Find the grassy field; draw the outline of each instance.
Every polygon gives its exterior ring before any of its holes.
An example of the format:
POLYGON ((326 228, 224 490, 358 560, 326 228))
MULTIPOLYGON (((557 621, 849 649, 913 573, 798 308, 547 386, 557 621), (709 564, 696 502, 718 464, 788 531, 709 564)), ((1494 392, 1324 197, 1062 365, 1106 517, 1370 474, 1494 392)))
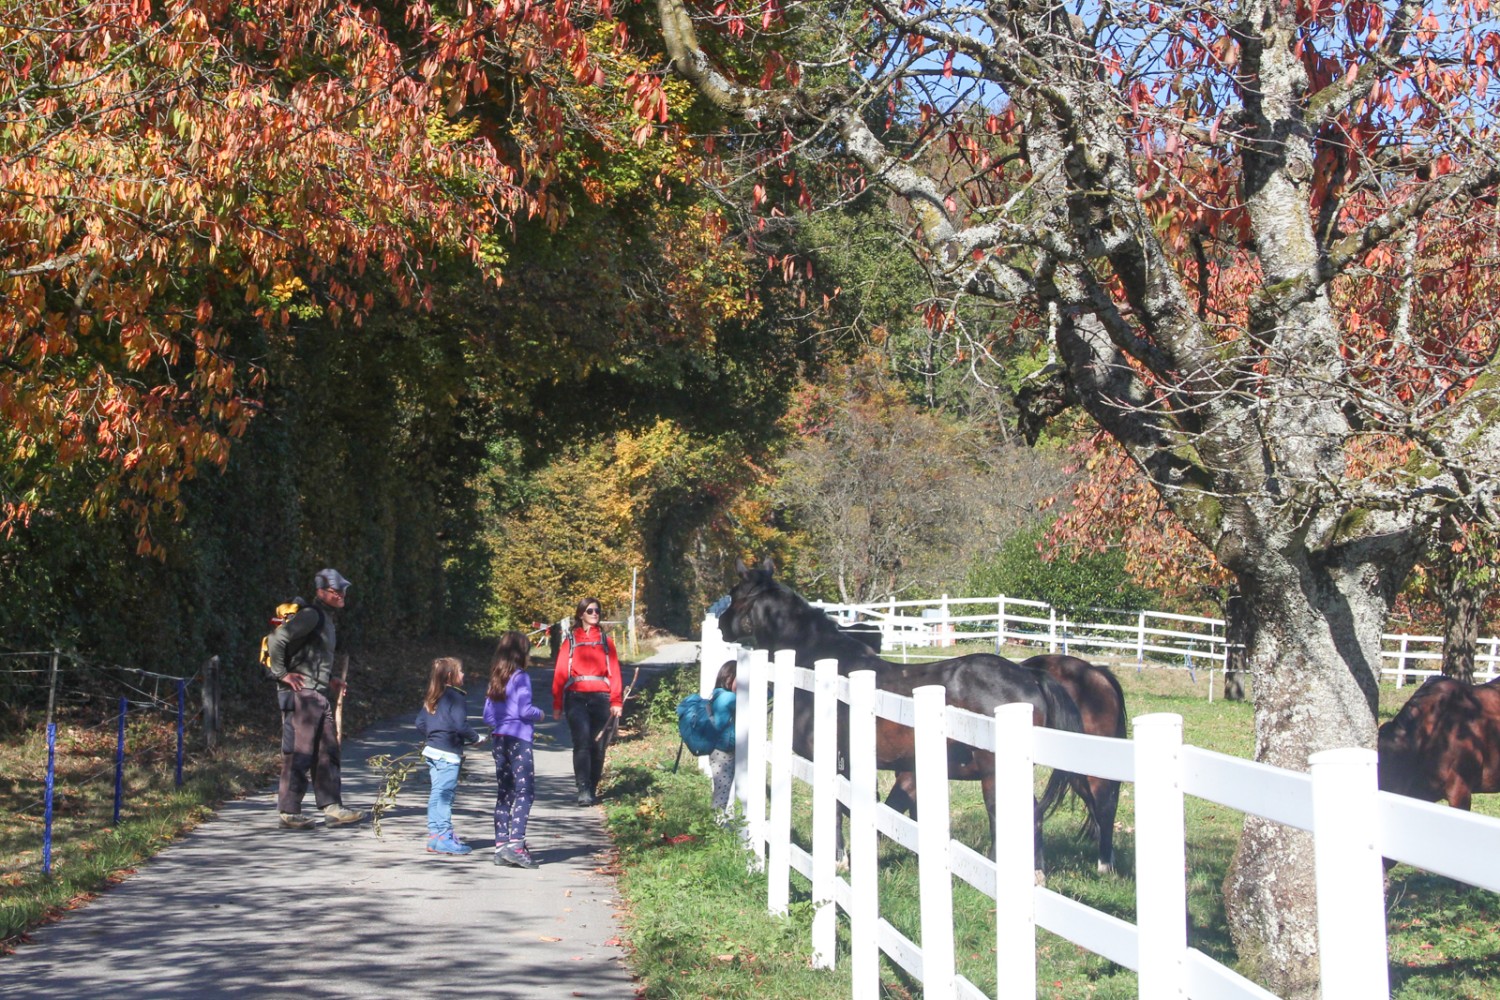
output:
MULTIPOLYGON (((625 739, 611 754, 609 818, 620 852, 620 885, 629 912, 628 936, 647 997, 838 997, 848 993, 847 941, 840 941, 840 968, 822 973, 808 969, 810 909, 807 884, 795 875, 792 914, 781 920, 765 914, 765 879, 748 873, 734 834, 714 825, 709 815, 708 786, 689 755, 672 771, 678 740, 670 707, 692 678, 642 698, 625 739)), ((1401 865, 1391 871, 1387 899, 1393 996, 1399 1000, 1492 1000, 1500 995, 1500 897, 1401 865)), ((1248 758, 1254 739, 1250 705, 1208 700, 1205 672, 1119 668, 1131 718, 1158 711, 1182 715, 1186 743, 1248 758)), ((1078 836, 1082 807, 1060 811, 1046 826, 1050 889, 1126 920, 1134 920, 1133 793, 1126 785, 1117 822, 1118 875, 1095 874, 1093 848, 1078 836)), ((1227 933, 1220 889, 1237 841, 1242 814, 1202 800, 1188 799, 1187 815, 1190 942, 1232 968, 1237 959, 1227 933)), ((1039 998, 1135 998, 1136 975, 1044 931, 1039 934, 1039 998)), ((960 971, 994 996, 993 906, 983 894, 955 881, 955 929, 960 971)), ((881 839, 881 916, 918 941, 915 856, 881 839)), ((972 783, 952 784, 955 836, 981 850, 988 834, 981 801, 972 783)), ((888 963, 881 974, 886 997, 920 997, 921 988, 888 963)), ((1382 719, 1394 714, 1413 689, 1382 691, 1382 719)), ((807 847, 808 802, 803 794, 794 806, 798 841, 807 847)), ((1474 811, 1500 817, 1500 796, 1479 796, 1474 811)))

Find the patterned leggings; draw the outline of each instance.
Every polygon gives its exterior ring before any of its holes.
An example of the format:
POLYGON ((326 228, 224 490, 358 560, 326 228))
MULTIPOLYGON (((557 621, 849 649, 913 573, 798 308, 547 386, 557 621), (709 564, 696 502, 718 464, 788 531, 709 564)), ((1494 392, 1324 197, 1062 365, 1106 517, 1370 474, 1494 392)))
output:
POLYGON ((735 758, 732 752, 714 750, 709 755, 712 784, 712 807, 720 813, 728 813, 730 806, 730 798, 734 782, 735 758))
POLYGON ((534 799, 534 774, 533 743, 513 736, 495 735, 492 750, 496 770, 497 794, 494 816, 496 847, 510 841, 524 840, 528 818, 534 799))

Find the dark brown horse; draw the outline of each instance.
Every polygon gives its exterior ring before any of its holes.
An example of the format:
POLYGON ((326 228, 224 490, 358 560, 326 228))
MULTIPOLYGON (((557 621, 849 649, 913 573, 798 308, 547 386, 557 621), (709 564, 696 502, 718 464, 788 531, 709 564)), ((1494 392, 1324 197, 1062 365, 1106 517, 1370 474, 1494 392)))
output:
MULTIPOLYGON (((1066 690, 1080 711, 1083 733, 1096 736, 1124 739, 1127 735, 1124 696, 1118 681, 1108 669, 1069 655, 1041 654, 1022 661, 1019 666, 1049 676, 1066 690)), ((1087 775, 1085 779, 1091 791, 1093 806, 1087 810, 1083 833, 1098 844, 1097 867, 1102 874, 1114 871, 1114 822, 1119 805, 1120 781, 1087 775)), ((898 772, 886 805, 916 817, 915 776, 910 772, 898 772)))
MULTIPOLYGON (((919 686, 938 684, 945 688, 947 704, 988 716, 1001 704, 1024 702, 1032 705, 1034 724, 1071 732, 1083 731, 1078 709, 1061 685, 1042 672, 1027 670, 1004 658, 988 654, 975 654, 932 663, 905 665, 882 660, 863 643, 841 632, 831 619, 774 578, 769 562, 754 570, 739 566, 741 579, 731 592, 731 603, 719 620, 724 637, 773 652, 785 649, 796 651, 798 665, 811 668, 816 660, 837 659, 840 675, 866 669, 875 671, 877 688, 908 697, 919 686)), ((949 778, 980 781, 990 822, 991 843, 994 835, 994 754, 949 740, 949 778)), ((877 767, 902 773, 915 770, 915 732, 883 718, 876 721, 877 767)), ((1072 787, 1093 811, 1091 790, 1081 776, 1055 770, 1034 813, 1036 868, 1042 869, 1041 820, 1072 787)), ((812 756, 812 697, 799 689, 793 703, 793 742, 799 755, 812 756)), ((847 751, 847 711, 840 711, 839 749, 847 751)), ((902 809, 900 798, 892 807, 902 809)))
MULTIPOLYGON (((1125 700, 1119 681, 1108 669, 1069 655, 1044 654, 1026 658, 1020 664, 1023 668, 1043 671, 1066 690, 1079 708, 1084 734, 1125 740, 1127 734, 1125 700)), ((1091 791, 1094 807, 1088 811, 1084 832, 1098 844, 1098 871, 1107 873, 1114 870, 1114 823, 1119 804, 1120 781, 1090 775, 1085 777, 1091 791)), ((1130 753, 1129 747, 1120 752, 1130 753)))
POLYGON ((1383 790, 1428 801, 1446 800, 1455 808, 1470 810, 1472 792, 1500 792, 1500 679, 1476 687, 1447 677, 1432 677, 1420 686, 1395 717, 1380 727, 1378 735, 1379 787, 1383 790))

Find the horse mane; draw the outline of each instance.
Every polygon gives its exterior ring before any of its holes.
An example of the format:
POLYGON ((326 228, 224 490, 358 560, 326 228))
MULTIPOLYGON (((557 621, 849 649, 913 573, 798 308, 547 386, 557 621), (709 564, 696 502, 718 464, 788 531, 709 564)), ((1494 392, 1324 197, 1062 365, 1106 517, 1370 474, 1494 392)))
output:
POLYGON ((747 579, 753 580, 758 590, 752 615, 757 633, 763 629, 777 648, 793 648, 806 653, 810 659, 836 658, 842 663, 878 658, 867 644, 843 632, 831 618, 785 584, 775 579, 771 571, 763 568, 747 570, 747 579))

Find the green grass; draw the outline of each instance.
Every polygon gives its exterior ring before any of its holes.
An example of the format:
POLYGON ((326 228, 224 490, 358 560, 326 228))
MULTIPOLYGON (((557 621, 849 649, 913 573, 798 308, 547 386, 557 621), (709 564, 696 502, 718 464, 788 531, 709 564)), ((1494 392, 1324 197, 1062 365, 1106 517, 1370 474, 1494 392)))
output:
MULTIPOLYGON (((685 755, 680 773, 669 773, 678 746, 674 720, 660 709, 678 696, 674 687, 658 695, 649 722, 614 750, 615 800, 607 814, 620 847, 621 896, 627 901, 627 933, 646 997, 836 997, 848 994, 847 941, 840 938, 838 969, 822 973, 807 969, 810 941, 809 886, 794 873, 792 914, 778 920, 765 914, 765 876, 749 873, 735 839, 709 822, 708 782, 685 755)), ((1401 865, 1392 870, 1387 894, 1392 987, 1395 1000, 1491 1000, 1500 995, 1500 897, 1401 865)), ((1119 874, 1096 874, 1094 849, 1077 834, 1084 814, 1076 803, 1050 818, 1045 828, 1050 889, 1128 921, 1134 921, 1134 796, 1129 784, 1123 787, 1116 839, 1119 874)), ((1183 716, 1186 743, 1248 759, 1254 744, 1250 703, 1207 702, 1208 675, 1125 667, 1116 670, 1126 691, 1130 717, 1167 711, 1183 716)), ((1241 973, 1226 925, 1221 890, 1236 845, 1243 814, 1205 800, 1188 798, 1186 808, 1190 944, 1241 973)), ((1136 975, 1045 931, 1038 933, 1038 996, 1048 998, 1135 998, 1136 975)), ((955 879, 955 937, 959 971, 993 996, 996 992, 993 956, 993 903, 980 892, 955 879)), ((881 838, 881 916, 919 943, 916 857, 881 838)), ((974 784, 951 784, 954 836, 981 850, 988 838, 982 803, 974 784)), ((919 997, 922 989, 886 961, 881 972, 884 996, 919 997)), ((794 840, 808 847, 809 797, 799 782, 794 797, 794 840)), ((1392 716, 1414 689, 1382 689, 1381 719, 1392 716)), ((1500 796, 1479 796, 1474 811, 1500 817, 1500 796)))

